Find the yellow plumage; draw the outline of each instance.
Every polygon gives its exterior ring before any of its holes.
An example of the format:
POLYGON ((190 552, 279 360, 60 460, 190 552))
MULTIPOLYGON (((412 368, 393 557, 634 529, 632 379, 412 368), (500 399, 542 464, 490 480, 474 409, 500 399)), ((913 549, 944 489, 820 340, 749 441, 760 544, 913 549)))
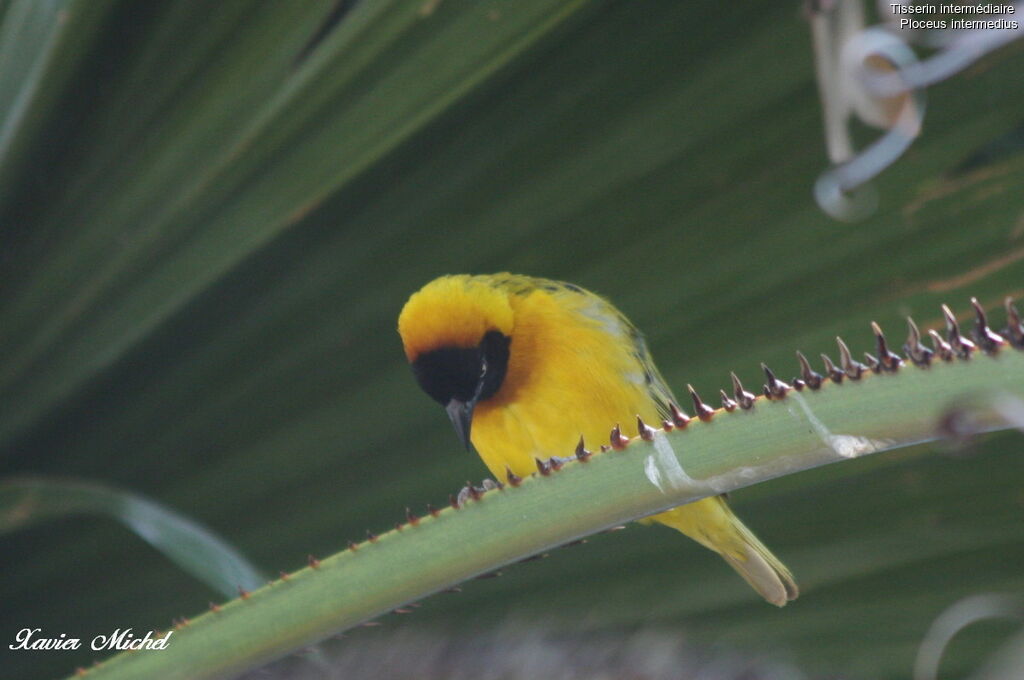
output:
MULTIPOLYGON (((672 395, 653 363, 641 335, 619 311, 601 297, 570 284, 525 276, 501 274, 480 276, 459 275, 437 278, 411 297, 400 314, 399 329, 405 350, 424 389, 448 408, 458 431, 458 411, 479 455, 495 477, 503 480, 507 467, 522 477, 535 471, 535 459, 569 454, 581 436, 594 443, 605 440, 612 425, 621 424, 625 435, 634 436, 636 415, 653 424, 667 416, 672 395)), ((678 507, 650 518, 678 530, 723 556, 767 601, 782 606, 799 592, 789 572, 735 516, 720 496, 678 507)))

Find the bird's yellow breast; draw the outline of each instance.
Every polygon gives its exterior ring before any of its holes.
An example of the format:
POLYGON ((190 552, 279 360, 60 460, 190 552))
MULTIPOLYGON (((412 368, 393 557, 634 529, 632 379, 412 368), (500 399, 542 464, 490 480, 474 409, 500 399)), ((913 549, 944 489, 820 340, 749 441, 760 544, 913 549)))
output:
POLYGON ((536 470, 534 458, 570 455, 582 434, 591 449, 606 441, 611 427, 620 422, 626 434, 635 434, 635 415, 639 415, 649 422, 658 422, 658 410, 649 388, 651 377, 637 353, 627 322, 599 297, 585 292, 539 288, 509 297, 515 318, 508 370, 502 389, 492 398, 477 405, 473 421, 472 440, 485 464, 498 479, 504 479, 506 464, 519 476, 536 470))

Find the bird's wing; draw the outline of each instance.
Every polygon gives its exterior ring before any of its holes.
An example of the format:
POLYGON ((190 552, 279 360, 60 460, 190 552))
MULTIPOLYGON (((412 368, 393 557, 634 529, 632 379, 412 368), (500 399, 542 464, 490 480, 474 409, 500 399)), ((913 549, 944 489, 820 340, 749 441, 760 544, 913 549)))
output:
POLYGON ((654 363, 642 334, 623 316, 622 321, 629 330, 629 336, 634 348, 634 354, 644 369, 644 376, 648 391, 655 403, 662 418, 671 419, 670 403, 677 403, 665 380, 654 363))
POLYGON ((613 305, 602 297, 571 283, 541 278, 506 274, 497 276, 501 284, 516 293, 526 294, 538 288, 556 295, 569 295, 578 299, 578 311, 600 322, 607 332, 616 336, 629 347, 632 355, 639 365, 648 392, 662 418, 671 418, 670 402, 678 404, 666 382, 653 361, 642 333, 613 305))

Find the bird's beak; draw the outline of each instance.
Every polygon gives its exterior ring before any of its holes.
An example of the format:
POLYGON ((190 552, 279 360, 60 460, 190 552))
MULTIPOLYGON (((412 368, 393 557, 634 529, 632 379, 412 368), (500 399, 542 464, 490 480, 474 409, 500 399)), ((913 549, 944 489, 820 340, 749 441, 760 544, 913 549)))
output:
POLYGON ((470 437, 473 413, 476 403, 476 398, 466 401, 462 401, 452 398, 446 406, 445 409, 458 436, 468 450, 470 447, 470 437))

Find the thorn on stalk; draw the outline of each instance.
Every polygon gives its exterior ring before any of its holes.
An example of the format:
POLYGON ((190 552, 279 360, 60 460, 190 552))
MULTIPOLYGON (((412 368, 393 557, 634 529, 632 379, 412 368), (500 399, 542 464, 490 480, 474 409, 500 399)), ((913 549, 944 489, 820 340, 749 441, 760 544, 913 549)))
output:
POLYGON ((220 605, 213 602, 209 602, 209 607, 211 612, 215 613, 219 613, 222 609, 220 605))
POLYGON ((237 587, 240 599, 247 600, 250 596, 250 592, 241 586, 237 587))
POLYGON ((921 339, 921 333, 912 318, 907 317, 908 327, 908 335, 907 340, 903 347, 904 352, 914 365, 924 368, 930 366, 934 352, 922 344, 921 339))
POLYGON ((518 476, 511 470, 510 466, 506 465, 506 478, 509 484, 513 487, 518 487, 522 482, 522 477, 518 476))
POLYGON ((289 581, 290 577, 288 573, 282 570, 280 571, 279 572, 279 579, 284 582, 285 581, 289 581))
POLYGON ((409 507, 406 507, 405 511, 406 513, 406 519, 409 525, 413 526, 417 526, 420 522, 420 518, 413 513, 409 507))
POLYGON ((1004 301, 1007 317, 1007 327, 1002 331, 1011 345, 1018 349, 1024 349, 1024 324, 1022 321, 1021 316, 1014 303, 1012 298, 1006 297, 1004 301))
POLYGON ((832 361, 826 354, 822 353, 821 356, 828 378, 834 383, 841 384, 846 374, 843 371, 836 367, 832 361))
POLYGON ((592 453, 585 448, 583 435, 581 435, 580 439, 576 447, 575 451, 575 455, 577 459, 581 462, 586 462, 591 458, 592 453))
POLYGON ((846 376, 853 380, 859 380, 868 367, 853 359, 849 348, 841 338, 837 336, 836 338, 840 353, 840 364, 846 376))
POLYGON ((453 494, 449 494, 449 503, 450 507, 456 510, 461 509, 461 505, 458 498, 453 494))
POLYGON ((674 402, 670 402, 669 404, 673 425, 677 428, 681 429, 685 428, 690 420, 690 417, 683 412, 681 410, 674 402))
POLYGON ((730 373, 733 389, 733 395, 734 399, 741 409, 748 410, 755 405, 756 395, 745 390, 740 380, 734 371, 730 373))
POLYGON ((367 540, 371 543, 376 543, 378 539, 378 536, 369 530, 366 531, 367 540))
POLYGON ((358 549, 358 547, 356 543, 350 540, 347 545, 348 549, 352 552, 356 552, 358 549))
POLYGON ((971 303, 976 313, 976 319, 975 326, 972 331, 972 334, 978 347, 982 349, 986 354, 992 355, 996 354, 1001 347, 1007 344, 1004 338, 991 330, 988 324, 985 313, 978 301, 976 297, 971 297, 971 303))
POLYGON ((929 329, 929 334, 932 339, 933 344, 936 355, 945 362, 949 362, 953 360, 955 356, 952 346, 943 339, 939 333, 933 329, 929 329))
POLYGON ((440 511, 431 504, 427 503, 426 508, 427 512, 433 517, 439 517, 440 511))
POLYGON ((791 386, 784 382, 779 380, 766 364, 762 362, 761 367, 767 377, 767 382, 764 386, 764 394, 769 400, 784 398, 787 392, 791 390, 791 386))
POLYGON ((819 389, 823 381, 823 376, 812 369, 805 355, 801 352, 797 350, 796 354, 800 367, 800 376, 806 386, 813 390, 819 389))
POLYGON ((637 427, 639 436, 645 441, 653 441, 654 435, 654 429, 648 426, 638 414, 637 417, 637 427))
POLYGON ((464 488, 469 498, 475 501, 480 501, 483 496, 483 493, 481 489, 477 487, 467 480, 467 484, 464 488))
POLYGON ((318 569, 321 563, 320 560, 311 554, 307 558, 307 562, 309 567, 313 569, 318 569))
POLYGON ((538 472, 543 476, 549 476, 551 473, 551 468, 549 464, 545 462, 538 458, 534 458, 538 472))
POLYGON ((976 349, 974 343, 963 336, 955 317, 950 309, 947 305, 943 304, 942 308, 947 330, 947 341, 957 356, 962 359, 966 360, 970 358, 971 352, 976 349))
POLYGON ((894 372, 898 371, 903 362, 899 356, 889 350, 886 339, 880 327, 876 322, 872 321, 871 326, 875 335, 879 366, 883 372, 894 372))
POLYGON ((629 438, 622 434, 620 426, 617 423, 611 431, 610 436, 610 445, 615 450, 621 450, 625 449, 629 442, 629 438))
POLYGON ((875 374, 880 374, 882 371, 881 363, 878 359, 868 352, 864 352, 865 366, 875 374))
POLYGON ((556 456, 552 456, 554 457, 549 458, 547 462, 553 472, 558 472, 563 468, 565 459, 556 456))
POLYGON ((694 388, 689 384, 687 384, 687 388, 690 394, 695 410, 695 414, 701 421, 706 422, 710 421, 714 414, 714 409, 704 403, 694 388))
POLYGON ((737 402, 731 399, 727 394, 724 389, 720 389, 720 394, 722 406, 727 412, 731 412, 735 411, 738 407, 737 402))

